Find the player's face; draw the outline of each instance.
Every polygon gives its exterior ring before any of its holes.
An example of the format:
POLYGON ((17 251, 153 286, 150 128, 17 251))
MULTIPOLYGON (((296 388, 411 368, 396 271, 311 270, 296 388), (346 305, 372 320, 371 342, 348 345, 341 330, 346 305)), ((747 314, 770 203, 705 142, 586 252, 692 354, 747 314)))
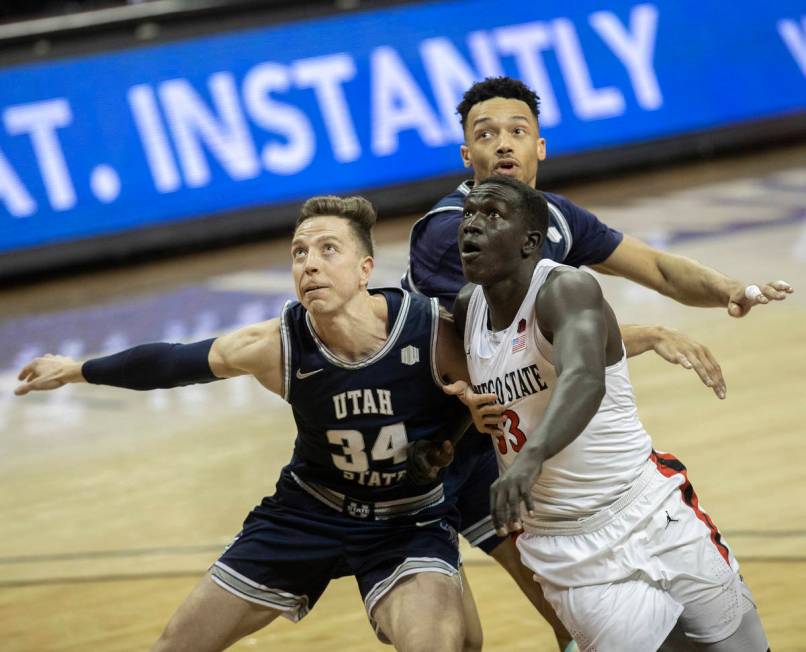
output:
POLYGON ((472 190, 465 200, 463 220, 459 228, 458 243, 464 275, 470 282, 486 286, 512 276, 523 259, 521 253, 528 234, 525 223, 519 212, 519 198, 513 189, 507 187, 485 186, 478 190, 472 190))
POLYGON ((493 98, 476 104, 470 109, 465 126, 465 143, 461 148, 461 154, 465 165, 473 168, 475 182, 478 183, 495 174, 512 176, 535 188, 539 161, 545 160, 545 140, 540 137, 537 121, 526 103, 515 99, 493 98))
POLYGON ((336 216, 324 216, 307 219, 296 229, 291 246, 292 269, 297 297, 305 308, 315 315, 335 313, 366 287, 373 264, 371 257, 363 254, 347 219, 336 216))

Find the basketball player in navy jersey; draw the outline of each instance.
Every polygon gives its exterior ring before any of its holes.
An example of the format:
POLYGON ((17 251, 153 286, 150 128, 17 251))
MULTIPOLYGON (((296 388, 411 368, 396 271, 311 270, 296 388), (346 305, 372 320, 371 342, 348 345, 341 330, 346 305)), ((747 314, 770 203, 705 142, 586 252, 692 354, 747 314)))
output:
MULTIPOLYGON (((462 271, 457 239, 465 199, 475 184, 493 174, 512 176, 535 188, 539 163, 546 158, 546 144, 539 131, 537 95, 520 81, 503 76, 476 83, 466 92, 458 108, 465 139, 460 152, 466 167, 473 169, 474 176, 443 198, 411 229, 409 266, 402 287, 439 299, 444 308, 452 310, 454 299, 466 281, 462 271)), ((660 251, 603 224, 595 215, 560 195, 545 193, 549 209, 549 222, 542 256, 575 267, 587 265, 598 271, 630 279, 687 305, 725 307, 733 318, 745 316, 753 306, 783 299, 793 289, 785 282, 746 286, 690 259, 660 251)), ((488 438, 465 437, 456 449, 457 462, 450 466, 444 480, 448 494, 455 494, 461 518, 458 528, 468 541, 494 557, 509 572, 536 607, 554 627, 561 650, 570 639, 543 600, 538 586, 531 581, 531 573, 521 565, 512 541, 495 535, 486 500, 487 488, 498 476, 498 467, 488 438)), ((707 348, 677 332, 663 327, 621 326, 621 332, 629 356, 652 350, 670 362, 692 369, 722 399, 726 390, 720 368, 707 348)), ((480 647, 481 629, 472 603, 465 606, 468 631, 480 647)))
MULTIPOLYGON (((467 378, 466 360, 452 323, 440 319, 438 302, 397 289, 368 291, 367 286, 374 263, 371 231, 376 215, 370 203, 362 198, 318 197, 305 202, 298 220, 291 249, 293 278, 299 302, 287 304, 280 317, 217 338, 191 344, 149 344, 81 363, 62 356, 38 357, 21 370, 16 394, 54 389, 67 383, 86 382, 143 390, 207 382, 249 374, 291 404, 298 430, 292 461, 282 470, 275 494, 267 498, 248 515, 242 530, 171 619, 153 650, 221 650, 283 615, 295 622, 308 613, 333 577, 355 575, 370 619, 379 636, 392 642, 398 650, 445 652, 462 650, 464 630, 457 536, 445 519, 453 505, 444 500, 442 483, 435 479, 423 487, 406 480, 408 442, 445 438, 467 425, 467 409, 442 390, 444 379, 455 381, 467 378)), ((450 389, 466 402, 476 398, 461 381, 450 389)))
POLYGON ((548 228, 548 205, 542 193, 511 177, 494 176, 476 185, 466 197, 458 241, 464 273, 469 282, 456 298, 454 319, 463 337, 472 382, 477 392, 495 392, 505 418, 495 450, 502 470, 489 495, 493 521, 499 535, 523 531, 516 541, 523 561, 541 582, 545 595, 582 650, 604 652, 645 652, 659 649, 676 624, 699 649, 715 652, 764 652, 769 646, 751 594, 740 577, 736 560, 708 514, 702 511, 684 465, 672 455, 653 451, 650 438, 640 422, 626 364, 626 353, 616 318, 593 275, 542 257, 541 252, 548 228))

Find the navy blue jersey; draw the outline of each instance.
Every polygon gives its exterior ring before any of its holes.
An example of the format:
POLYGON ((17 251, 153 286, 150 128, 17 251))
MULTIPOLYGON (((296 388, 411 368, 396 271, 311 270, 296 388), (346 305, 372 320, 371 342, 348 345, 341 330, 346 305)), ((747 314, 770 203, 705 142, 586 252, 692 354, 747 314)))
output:
MULTIPOLYGON (((409 266, 402 282, 403 288, 439 299, 442 305, 451 311, 456 294, 466 283, 462 270, 458 246, 458 230, 463 216, 463 203, 472 186, 472 181, 464 181, 455 191, 444 197, 422 218, 413 226, 410 238, 409 266)), ((543 251, 543 257, 575 267, 598 264, 608 258, 622 240, 622 234, 604 224, 592 213, 578 206, 563 196, 544 192, 549 208, 549 225, 543 251)))
POLYGON ((466 418, 465 409, 458 400, 442 392, 435 359, 439 304, 435 301, 397 289, 371 290, 384 293, 389 311, 389 335, 386 344, 368 359, 360 362, 347 362, 334 355, 315 334, 306 310, 297 302, 287 305, 283 312, 281 325, 284 359, 284 398, 291 404, 298 431, 290 472, 299 483, 321 500, 354 516, 366 518, 391 518, 400 514, 417 512, 442 502, 443 490, 440 482, 425 486, 411 484, 405 477, 407 443, 422 438, 437 440, 451 436, 466 418), (346 505, 345 495, 353 502, 346 505))

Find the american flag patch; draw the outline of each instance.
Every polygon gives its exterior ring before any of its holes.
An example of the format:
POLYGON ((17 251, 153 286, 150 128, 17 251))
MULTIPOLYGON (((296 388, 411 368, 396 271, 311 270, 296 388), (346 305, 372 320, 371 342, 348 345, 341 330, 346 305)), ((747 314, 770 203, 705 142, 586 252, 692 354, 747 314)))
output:
POLYGON ((527 334, 525 332, 512 339, 512 353, 516 353, 526 349, 526 338, 527 334))

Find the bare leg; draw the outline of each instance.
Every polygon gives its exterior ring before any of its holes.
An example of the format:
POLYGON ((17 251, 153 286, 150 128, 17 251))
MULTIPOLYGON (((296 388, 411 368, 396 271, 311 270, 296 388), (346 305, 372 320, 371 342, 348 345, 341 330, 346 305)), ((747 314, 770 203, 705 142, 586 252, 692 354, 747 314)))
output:
POLYGON ((423 572, 401 580, 377 605, 372 614, 383 632, 391 641, 398 652, 461 652, 465 633, 463 607, 459 578, 433 572, 423 572))
POLYGON ((462 595, 465 626, 465 634, 463 648, 463 652, 481 652, 483 644, 483 634, 480 620, 475 601, 463 567, 460 567, 463 589, 462 595))
POLYGON ((743 617, 738 629, 729 637, 721 641, 708 644, 695 644, 694 650, 706 650, 710 652, 769 652, 769 644, 762 624, 756 609, 752 608, 744 613, 743 617))
POLYGON ((526 596, 537 610, 550 625, 553 629, 560 651, 565 650, 573 638, 559 619, 551 606, 546 600, 539 584, 534 580, 533 573, 521 562, 520 555, 513 540, 508 538, 491 551, 491 555, 512 577, 526 596))
POLYGON ((152 648, 152 652, 211 652, 223 650, 241 638, 264 627, 273 621, 282 612, 246 601, 221 588, 207 574, 188 596, 172 617, 162 634, 152 648))

